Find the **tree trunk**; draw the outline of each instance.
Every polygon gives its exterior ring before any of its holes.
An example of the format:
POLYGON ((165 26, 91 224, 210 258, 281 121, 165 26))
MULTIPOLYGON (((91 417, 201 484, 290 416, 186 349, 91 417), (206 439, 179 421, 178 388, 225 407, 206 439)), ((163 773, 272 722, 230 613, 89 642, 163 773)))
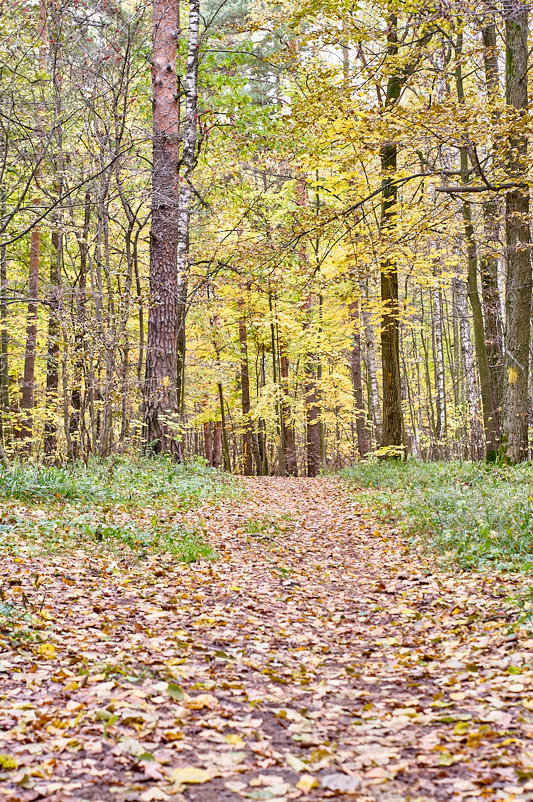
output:
POLYGON ((62 236, 57 230, 52 233, 52 258, 50 264, 50 284, 49 297, 50 307, 48 321, 46 378, 47 419, 45 426, 45 452, 47 456, 54 456, 57 452, 57 414, 59 379, 59 329, 60 285, 62 250, 62 236))
POLYGON ((220 421, 216 421, 213 426, 214 429, 213 438, 212 463, 213 467, 218 468, 222 465, 222 426, 220 421))
POLYGON ((231 472, 231 461, 230 456, 226 422, 224 399, 222 382, 218 381, 218 391, 220 407, 222 443, 224 462, 224 469, 229 472, 231 472))
MULTIPOLYGON (((7 320, 7 294, 8 290, 7 275, 7 246, 3 243, 0 249, 0 324, 1 328, 0 335, 0 421, 1 429, 0 434, 3 445, 8 445, 10 441, 9 432, 10 425, 9 420, 10 405, 9 398, 9 364, 7 320)), ((6 214, 5 190, 1 190, 0 213, 3 219, 6 214)))
POLYGON ((32 411, 35 399, 35 370, 37 335, 37 327, 40 251, 41 230, 39 226, 35 226, 31 232, 28 295, 28 308, 26 330, 26 337, 21 406, 23 412, 17 432, 19 438, 24 441, 25 450, 32 451, 33 421, 32 411))
POLYGON ((282 391, 278 368, 278 352, 276 338, 276 327, 275 320, 276 316, 273 306, 272 293, 269 288, 268 296, 269 300, 270 323, 273 385, 276 393, 276 443, 278 462, 278 475, 282 476, 286 476, 285 461, 285 452, 283 439, 284 433, 282 418, 282 401, 281 399, 282 391))
POLYGON ((77 237, 80 260, 80 265, 75 296, 73 374, 70 404, 71 408, 68 425, 68 459, 75 459, 83 456, 83 414, 83 386, 85 370, 87 343, 86 319, 87 281, 88 242, 91 214, 91 194, 85 193, 84 222, 82 232, 77 237))
POLYGON ((436 404, 436 424, 437 454, 440 459, 445 458, 445 446, 444 439, 446 436, 446 401, 445 370, 443 346, 442 319, 442 297, 441 290, 437 288, 433 293, 433 314, 434 350, 434 361, 436 396, 435 400, 436 404))
POLYGON ((282 394, 282 439, 284 450, 284 461, 286 474, 290 476, 297 476, 298 474, 294 428, 292 421, 292 413, 289 398, 289 359, 284 346, 280 346, 280 374, 282 394))
MULTIPOLYGON (((319 401, 316 377, 316 368, 314 355, 310 351, 305 355, 304 374, 304 385, 303 389, 304 395, 306 423, 307 458, 307 476, 316 477, 320 470, 320 460, 321 452, 319 416, 319 401)), ((305 324, 306 329, 310 324, 313 306, 312 295, 308 295, 305 306, 307 317, 305 324)))
MULTIPOLYGON (((397 261, 394 255, 381 257, 380 266, 381 294, 381 333, 383 388, 383 417, 381 446, 383 457, 398 458, 404 456, 404 448, 399 349, 400 328, 397 261)), ((394 237, 396 226, 396 207, 398 199, 397 186, 395 182, 397 165, 397 146, 395 142, 385 142, 380 149, 380 155, 382 183, 382 198, 380 232, 382 239, 386 233, 394 237)), ((393 74, 388 78, 385 111, 394 106, 399 99, 402 79, 393 67, 393 74)), ((398 56, 397 22, 395 15, 390 16, 387 37, 388 42, 387 53, 393 60, 398 56)), ((392 242, 389 250, 395 250, 392 242)))
MULTIPOLYGON (((40 256, 41 242, 41 226, 37 224, 31 229, 28 293, 28 306, 26 330, 26 338, 21 406, 23 413, 20 426, 18 430, 18 436, 25 441, 24 447, 28 450, 32 450, 33 424, 33 417, 32 412, 35 402, 35 369, 37 338, 37 326, 40 256)), ((47 9, 47 0, 39 0, 39 33, 40 37, 39 52, 39 67, 42 73, 46 73, 48 52, 47 9)), ((44 89, 38 106, 37 119, 37 126, 40 138, 43 134, 44 89)), ((39 181, 40 170, 38 166, 35 171, 35 182, 39 181)), ((36 197, 33 202, 37 208, 40 204, 40 200, 36 197)))
MULTIPOLYGON (((499 227, 498 222, 500 207, 497 197, 490 197, 483 202, 484 243, 480 255, 480 267, 487 356, 491 382, 495 420, 499 439, 501 432, 501 417, 503 398, 504 366, 503 326, 498 279, 499 227)), ((500 87, 496 25, 492 22, 482 29, 484 65, 487 100, 492 113, 493 120, 496 125, 500 116, 495 106, 500 96, 500 87)), ((492 163, 499 161, 497 145, 493 145, 492 163)))
POLYGON ((457 277, 454 281, 454 293, 456 301, 456 307, 461 336, 461 344, 465 367, 466 390, 470 416, 470 458, 478 461, 483 455, 483 435, 480 423, 480 414, 479 395, 476 380, 476 375, 467 303, 467 295, 465 283, 457 277))
POLYGON ((367 417, 363 397, 361 361, 361 325, 359 313, 359 303, 355 301, 350 304, 350 317, 353 325, 352 332, 351 369, 352 385, 354 398, 358 451, 361 459, 365 458, 369 450, 369 436, 367 426, 367 417))
POLYGON ((249 476, 253 475, 253 446, 250 415, 251 406, 250 399, 250 391, 247 336, 246 320, 243 313, 243 303, 241 303, 241 313, 239 319, 240 368, 241 386, 241 401, 243 420, 243 427, 244 431, 242 439, 243 457, 243 472, 245 476, 249 476))
MULTIPOLYGON (((528 386, 531 300, 531 277, 529 217, 529 190, 525 187, 518 187, 507 191, 505 217, 507 272, 506 295, 506 367, 503 419, 503 453, 508 462, 515 463, 528 459, 528 386)), ((504 0, 506 50, 506 100, 511 114, 515 113, 509 138, 508 175, 510 180, 517 183, 524 183, 527 170, 527 136, 524 132, 525 119, 528 109, 528 4, 522 0, 504 0)))
POLYGON ((179 193, 178 180, 179 158, 179 108, 176 66, 179 21, 177 0, 154 0, 153 15, 153 64, 152 68, 153 122, 152 212, 150 246, 150 307, 149 311, 144 396, 144 441, 147 452, 168 454, 179 459, 179 446, 176 428, 178 421, 178 357, 179 307, 177 262, 179 193))
MULTIPOLYGON (((483 312, 479 295, 477 274, 478 268, 477 249, 472 221, 471 203, 463 196, 462 205, 462 213, 467 255, 468 295, 473 315, 474 339, 480 382, 487 456, 488 460, 494 460, 499 446, 499 435, 493 393, 493 386, 489 368, 483 312)), ((465 102, 461 60, 463 45, 462 33, 459 33, 456 48, 456 66, 455 70, 457 94, 460 105, 465 102)), ((462 184, 467 184, 469 179, 468 158, 468 151, 465 143, 460 150, 460 168, 462 184)))
POLYGON ((183 421, 185 410, 185 377, 187 297, 190 255, 190 225, 193 194, 192 175, 197 160, 198 116, 198 71, 200 36, 200 0, 189 0, 188 42, 186 72, 184 81, 185 95, 185 118, 183 126, 183 151, 180 165, 183 169, 179 185, 177 245, 178 318, 177 368, 178 410, 180 418, 183 421))
MULTIPOLYGON (((373 440, 380 444, 381 440, 382 421, 381 414, 381 406, 379 394, 379 388, 377 376, 375 339, 368 310, 366 304, 362 302, 361 307, 365 337, 364 342, 368 376, 368 388, 370 415, 373 431, 373 440)), ((359 283, 362 298, 368 297, 368 288, 361 280, 359 283)))

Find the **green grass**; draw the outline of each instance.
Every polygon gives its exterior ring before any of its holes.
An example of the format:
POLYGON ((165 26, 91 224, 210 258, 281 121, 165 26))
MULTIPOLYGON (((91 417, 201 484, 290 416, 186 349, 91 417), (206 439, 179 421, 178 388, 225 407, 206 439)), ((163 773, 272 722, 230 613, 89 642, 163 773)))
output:
POLYGON ((27 502, 62 501, 82 501, 100 504, 118 503, 133 507, 149 502, 153 504, 172 496, 172 502, 186 508, 195 506, 207 498, 219 497, 228 493, 232 487, 230 478, 199 461, 177 464, 165 458, 147 459, 111 458, 107 460, 91 460, 87 463, 78 463, 65 467, 54 467, 15 463, 9 470, 0 466, 0 500, 12 498, 27 502))
POLYGON ((533 468, 531 464, 501 467, 482 463, 424 463, 410 459, 407 463, 367 461, 344 471, 342 476, 355 487, 372 489, 367 498, 383 515, 398 520, 413 545, 440 554, 446 562, 463 569, 497 569, 503 571, 533 572, 533 468))
POLYGON ((0 520, 0 551, 15 553, 26 547, 33 553, 56 553, 84 545, 93 550, 107 550, 133 554, 141 558, 154 551, 188 563, 201 559, 214 559, 217 555, 201 537, 201 522, 194 529, 180 520, 183 513, 199 506, 202 502, 238 496, 241 491, 231 478, 196 460, 181 466, 165 458, 151 459, 114 458, 105 461, 93 460, 87 464, 77 463, 67 467, 47 467, 30 464, 14 464, 10 470, 0 468, 0 500, 21 502, 23 506, 4 504, 0 520))

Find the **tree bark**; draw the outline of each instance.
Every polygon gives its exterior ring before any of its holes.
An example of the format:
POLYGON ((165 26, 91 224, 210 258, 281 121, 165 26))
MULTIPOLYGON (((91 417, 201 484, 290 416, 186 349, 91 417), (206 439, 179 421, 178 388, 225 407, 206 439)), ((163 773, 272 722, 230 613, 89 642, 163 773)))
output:
MULTIPOLYGON (((320 440, 319 409, 319 401, 316 377, 316 368, 314 356, 309 349, 305 356, 304 373, 304 385, 303 389, 304 395, 306 423, 307 461, 307 476, 316 477, 320 470, 321 445, 320 440)), ((313 306, 312 294, 309 294, 305 304, 307 319, 304 324, 306 328, 310 325, 313 306)))
MULTIPOLYGON (((381 409, 376 364, 376 358, 375 339, 366 303, 362 302, 361 307, 364 329, 364 336, 365 356, 367 364, 369 405, 374 441, 380 444, 382 426, 381 409)), ((361 280, 359 283, 362 299, 368 298, 368 288, 361 280)), ((372 437, 369 442, 372 444, 372 437)))
POLYGON ((437 456, 442 459, 445 458, 445 446, 444 439, 446 435, 446 400, 445 371, 443 345, 442 320, 442 296, 441 291, 438 287, 433 293, 433 313, 432 318, 434 338, 434 361, 436 396, 435 400, 436 412, 436 422, 437 456))
POLYGON ((353 301, 350 306, 350 317, 353 325, 352 332, 351 367, 352 386, 354 398, 357 438, 359 457, 363 460, 368 453, 370 447, 369 442, 369 435, 367 425, 367 416, 363 396, 361 358, 361 324, 359 312, 359 305, 358 301, 353 301))
MULTIPOLYGON (((507 191, 505 217, 507 272, 506 295, 506 337, 505 384, 503 418, 503 454, 509 462, 515 463, 528 459, 528 388, 531 302, 531 275, 529 217, 529 190, 521 187, 507 191)), ((509 148, 507 158, 509 179, 517 183, 525 183, 527 152, 526 116, 528 109, 528 4, 522 0, 504 0, 506 51, 506 99, 511 118, 512 131, 509 136, 509 148)))
MULTIPOLYGON (((494 461, 499 445, 499 437, 497 417, 494 403, 493 384, 489 367, 483 311, 479 294, 477 273, 478 269, 477 247, 472 220, 471 204, 464 195, 461 204, 467 256, 468 296, 473 315, 474 339, 480 382, 487 458, 494 461)), ((465 100, 461 62, 463 41, 462 33, 459 33, 456 48, 456 67, 455 71, 457 94, 459 103, 464 105, 465 100)), ((468 184, 468 151, 466 143, 460 150, 460 164, 461 180, 463 184, 468 184)))
POLYGON ((186 327, 187 300, 190 252, 190 225, 193 195, 192 176, 197 161, 198 115, 198 74, 200 35, 200 0, 189 0, 188 42, 186 72, 184 84, 185 92, 185 117, 183 125, 183 150, 180 165, 181 173, 179 187, 177 243, 178 332, 177 361, 178 413, 183 421, 185 410, 186 327))
POLYGON ((464 281, 456 277, 454 284, 457 314, 461 335, 461 345, 465 367, 465 378, 470 417, 470 456, 472 460, 480 460, 483 455, 483 435, 480 423, 480 410, 478 389, 476 383, 476 375, 467 303, 467 292, 464 281))
POLYGON ((221 426, 222 442, 224 462, 224 469, 229 472, 231 472, 231 461, 229 449, 229 443, 227 433, 224 398, 222 382, 219 381, 217 386, 219 399, 221 420, 221 426))
MULTIPOLYGON (((498 255, 500 247, 499 236, 499 220, 500 205, 497 197, 489 197, 483 203, 484 242, 479 258, 487 356, 491 382, 495 422, 499 439, 501 435, 501 417, 503 398, 504 362, 503 329, 500 295, 498 285, 498 255)), ((496 25, 493 21, 482 29, 484 67, 487 99, 495 124, 498 122, 499 114, 496 107, 500 94, 500 85, 496 25)), ((492 164, 498 160, 496 145, 493 145, 492 164)))
POLYGON ((179 109, 176 64, 179 21, 177 0, 154 0, 153 13, 153 64, 152 68, 153 120, 152 212, 150 244, 150 307, 149 311, 144 394, 144 441, 147 452, 168 454, 179 459, 179 444, 176 429, 178 422, 178 363, 179 295, 177 264, 179 191, 178 182, 179 156, 179 109))
MULTIPOLYGON (((23 413, 20 426, 18 430, 18 435, 24 442, 24 449, 32 450, 33 424, 33 416, 32 412, 35 402, 35 370, 37 339, 37 327, 40 257, 41 241, 41 226, 37 224, 31 229, 28 292, 28 305, 26 331, 26 338, 21 406, 23 413)), ((39 24, 40 28, 39 61, 39 67, 43 74, 47 69, 48 45, 47 12, 47 0, 39 0, 39 24)), ((39 103, 37 124, 39 135, 42 139, 43 133, 44 89, 39 103)), ((35 179, 38 183, 40 171, 38 166, 35 172, 35 179)), ((37 208, 40 204, 40 199, 35 197, 34 203, 37 208)))
POLYGON ((222 463, 222 426, 220 421, 215 421, 213 427, 214 431, 213 436, 212 465, 216 468, 219 468, 222 463))
POLYGON ((45 438, 44 445, 46 455, 50 457, 57 454, 57 414, 59 379, 59 329, 60 285, 62 250, 62 236, 57 230, 52 233, 52 258, 50 264, 50 282, 49 299, 50 307, 48 319, 46 381, 47 417, 45 427, 45 438))
MULTIPOLYGON (((380 264, 381 300, 381 332, 383 391, 382 439, 381 444, 383 457, 401 458, 404 453, 403 422, 401 390, 399 347, 400 326, 399 313, 398 275, 396 258, 392 256, 382 256, 380 264)), ((398 197, 395 175, 397 167, 397 143, 390 141, 383 144, 380 149, 382 197, 380 232, 382 238, 387 234, 394 236, 395 228, 396 208, 398 197)), ((393 72, 388 81, 385 105, 385 111, 393 107, 399 99, 402 79, 393 67, 393 72)), ((393 60, 398 55, 397 18, 392 14, 389 20, 387 36, 388 43, 387 53, 393 60)))
MULTIPOLYGON (((1 427, 0 432, 3 445, 8 445, 10 441, 9 432, 9 414, 10 410, 9 393, 9 344, 7 326, 7 294, 8 290, 7 271, 7 246, 3 243, 0 249, 0 324, 1 328, 0 335, 0 421, 1 427)), ((5 190, 2 189, 0 202, 2 219, 6 214, 5 190)))
POLYGON ((239 318, 240 369, 241 387, 241 403, 243 419, 243 434, 242 438, 243 458, 243 472, 245 476, 249 476, 253 475, 253 446, 250 416, 251 405, 250 400, 249 366, 248 361, 248 350, 246 321, 243 308, 245 303, 241 302, 241 312, 239 318))
POLYGON ((298 476, 298 471, 295 438, 291 407, 289 400, 289 358, 287 354, 285 345, 280 345, 280 380, 282 392, 282 439, 284 450, 284 461, 286 474, 290 476, 298 476))

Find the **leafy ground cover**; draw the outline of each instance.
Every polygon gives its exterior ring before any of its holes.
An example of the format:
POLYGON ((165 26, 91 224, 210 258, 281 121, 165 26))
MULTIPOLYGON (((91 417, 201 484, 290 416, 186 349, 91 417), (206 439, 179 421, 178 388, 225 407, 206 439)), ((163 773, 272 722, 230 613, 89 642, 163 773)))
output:
POLYGON ((46 467, 31 465, 16 465, 9 470, 0 469, 0 499, 3 503, 0 521, 0 551, 10 550, 15 554, 45 552, 52 553, 80 547, 97 552, 102 550, 129 551, 138 558, 146 557, 152 551, 188 561, 215 556, 214 552, 204 543, 199 528, 182 523, 183 513, 198 506, 207 499, 213 500, 234 495, 238 490, 224 475, 200 463, 191 463, 184 467, 165 459, 155 460, 116 459, 108 462, 95 461, 66 468, 46 467))
MULTIPOLYGON (((185 521, 184 514, 208 499, 212 501, 239 495, 239 490, 226 476, 198 462, 180 466, 167 460, 115 460, 103 463, 95 460, 86 465, 79 464, 66 468, 19 465, 0 470, 0 499, 2 503, 0 522, 0 554, 10 554, 19 564, 43 555, 54 561, 58 556, 84 552, 87 558, 107 555, 110 571, 119 570, 113 559, 136 562, 157 559, 161 566, 174 560, 186 563, 216 559, 217 553, 204 539, 201 517, 193 523, 185 521)), ((41 636, 45 578, 36 570, 31 592, 22 590, 15 571, 14 575, 5 574, 0 589, 0 644, 27 639, 39 642, 41 636)))
POLYGON ((410 460, 405 462, 363 462, 345 471, 344 475, 355 487, 371 489, 369 499, 385 516, 400 520, 413 545, 437 552, 449 563, 459 568, 533 572, 533 467, 529 464, 500 467, 483 463, 426 463, 410 460))
POLYGON ((504 605, 510 582, 518 590, 524 576, 504 577, 496 570, 458 574, 445 571, 430 559, 416 558, 399 532, 376 519, 364 498, 356 498, 340 479, 242 479, 246 491, 237 501, 216 488, 217 500, 177 513, 180 525, 202 531, 219 558, 188 563, 154 550, 137 559, 128 552, 71 544, 63 551, 3 551, 4 605, 26 598, 37 638, 8 639, 0 659, 0 797, 16 802, 129 801, 325 800, 332 798, 382 802, 485 799, 526 802, 533 792, 533 640, 504 605))

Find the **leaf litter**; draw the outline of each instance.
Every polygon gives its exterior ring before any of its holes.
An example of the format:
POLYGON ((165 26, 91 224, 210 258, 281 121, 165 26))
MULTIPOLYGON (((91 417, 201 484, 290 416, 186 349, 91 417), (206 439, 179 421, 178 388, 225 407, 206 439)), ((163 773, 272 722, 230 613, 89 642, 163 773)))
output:
POLYGON ((16 605, 17 598, 41 599, 28 613, 35 637, 9 641, 0 658, 0 801, 109 800, 313 800, 504 800, 518 802, 533 799, 533 642, 524 628, 511 628, 504 597, 524 579, 496 574, 446 574, 430 561, 409 551, 398 532, 377 523, 370 510, 335 479, 242 479, 248 493, 238 501, 219 500, 187 515, 192 525, 201 518, 220 560, 185 564, 163 556, 150 556, 143 561, 76 548, 52 558, 25 552, 3 558, 3 577, 10 578, 3 603, 16 605))

